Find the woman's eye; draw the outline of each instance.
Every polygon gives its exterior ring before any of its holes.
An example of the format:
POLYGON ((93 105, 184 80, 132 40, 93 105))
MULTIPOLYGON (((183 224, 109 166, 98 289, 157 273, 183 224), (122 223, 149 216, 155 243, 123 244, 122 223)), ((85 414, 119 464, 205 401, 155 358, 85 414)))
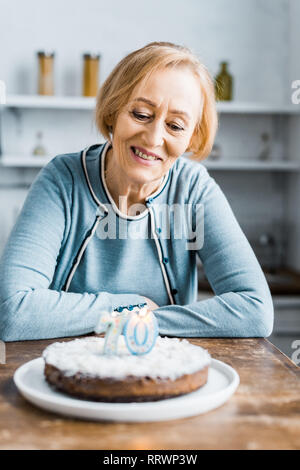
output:
MULTIPOLYGON (((152 118, 154 116, 147 115, 134 110, 131 113, 134 118, 140 121, 147 121, 147 120, 152 118)), ((167 124, 171 130, 175 132, 184 131, 184 128, 174 123, 169 123, 167 124)))
POLYGON ((132 113, 135 118, 139 120, 145 120, 149 118, 149 116, 141 113, 139 113, 135 111, 132 112, 132 113))
POLYGON ((176 124, 172 123, 170 123, 169 126, 172 130, 177 131, 182 131, 185 129, 181 127, 176 124))

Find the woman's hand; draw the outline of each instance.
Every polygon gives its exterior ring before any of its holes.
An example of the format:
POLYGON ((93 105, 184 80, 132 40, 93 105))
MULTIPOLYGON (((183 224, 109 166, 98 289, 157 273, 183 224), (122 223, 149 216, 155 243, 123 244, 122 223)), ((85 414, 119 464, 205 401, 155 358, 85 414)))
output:
POLYGON ((150 299, 146 297, 144 297, 145 301, 146 303, 147 301, 147 305, 149 309, 150 311, 151 309, 151 311, 156 309, 160 307, 155 303, 155 302, 150 299))

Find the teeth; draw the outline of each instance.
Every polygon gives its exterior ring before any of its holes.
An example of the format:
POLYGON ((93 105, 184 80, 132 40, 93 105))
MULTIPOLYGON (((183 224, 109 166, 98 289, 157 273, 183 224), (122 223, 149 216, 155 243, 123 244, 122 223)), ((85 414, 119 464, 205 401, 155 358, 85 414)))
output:
POLYGON ((144 154, 137 149, 135 148, 134 150, 136 155, 143 159, 153 161, 153 160, 157 160, 157 158, 153 156, 149 156, 145 154, 144 154))

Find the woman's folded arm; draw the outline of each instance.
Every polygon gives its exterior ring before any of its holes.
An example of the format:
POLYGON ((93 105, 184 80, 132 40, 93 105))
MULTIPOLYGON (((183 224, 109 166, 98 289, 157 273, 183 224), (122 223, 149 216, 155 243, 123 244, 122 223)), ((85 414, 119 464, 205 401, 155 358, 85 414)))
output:
POLYGON ((266 337, 271 334, 273 322, 273 308, 271 303, 267 302, 262 302, 246 292, 230 292, 183 306, 176 305, 161 307, 154 311, 159 323, 159 331, 161 335, 196 337, 266 337))
POLYGON ((273 304, 269 288, 262 270, 250 245, 239 225, 223 193, 214 180, 206 173, 206 178, 198 203, 204 204, 204 243, 198 254, 202 262, 205 273, 215 295, 213 297, 186 305, 165 306, 155 310, 159 323, 160 333, 179 336, 204 337, 265 337, 271 335, 273 324, 273 304))
POLYGON ((49 338, 80 335, 92 332, 97 322, 101 311, 113 309, 120 305, 136 304, 144 301, 144 297, 133 294, 113 294, 108 292, 90 293, 76 293, 51 290, 50 287, 63 241, 69 229, 72 186, 72 177, 66 167, 63 180, 54 159, 41 171, 31 188, 20 214, 8 240, 0 261, 0 338, 5 341, 12 341, 49 338))

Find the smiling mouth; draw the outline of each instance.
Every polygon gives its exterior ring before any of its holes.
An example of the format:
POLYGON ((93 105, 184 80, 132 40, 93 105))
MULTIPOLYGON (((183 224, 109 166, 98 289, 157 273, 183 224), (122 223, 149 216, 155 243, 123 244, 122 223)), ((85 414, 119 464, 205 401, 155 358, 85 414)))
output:
POLYGON ((139 147, 136 147, 132 146, 131 148, 135 155, 145 160, 149 161, 162 160, 162 158, 154 154, 146 152, 143 148, 143 152, 139 147))

